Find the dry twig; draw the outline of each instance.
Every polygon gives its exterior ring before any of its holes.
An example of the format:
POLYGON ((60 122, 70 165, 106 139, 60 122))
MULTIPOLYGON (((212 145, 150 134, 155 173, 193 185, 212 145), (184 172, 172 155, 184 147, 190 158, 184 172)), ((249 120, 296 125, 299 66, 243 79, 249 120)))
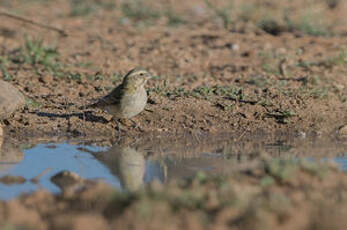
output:
POLYGON ((19 16, 6 12, 5 12, 2 10, 0 10, 0 15, 7 17, 27 23, 43 28, 50 30, 56 31, 57 32, 61 35, 64 36, 68 36, 68 35, 64 30, 48 25, 36 22, 30 19, 25 18, 21 16, 19 16))

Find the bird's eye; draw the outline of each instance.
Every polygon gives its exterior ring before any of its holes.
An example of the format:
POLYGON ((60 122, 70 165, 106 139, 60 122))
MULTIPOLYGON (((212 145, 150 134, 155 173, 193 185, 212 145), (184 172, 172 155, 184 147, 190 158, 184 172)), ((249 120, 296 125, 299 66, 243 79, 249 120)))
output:
POLYGON ((142 76, 145 74, 143 73, 138 74, 141 76, 142 76))

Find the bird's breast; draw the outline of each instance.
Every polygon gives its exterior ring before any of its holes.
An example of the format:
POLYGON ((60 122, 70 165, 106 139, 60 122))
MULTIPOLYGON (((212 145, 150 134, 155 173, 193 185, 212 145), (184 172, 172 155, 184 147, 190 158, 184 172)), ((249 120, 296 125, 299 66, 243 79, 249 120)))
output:
POLYGON ((114 115, 115 117, 120 118, 130 118, 136 115, 142 111, 145 107, 147 100, 147 94, 144 88, 140 89, 137 90, 137 91, 124 94, 120 101, 119 105, 117 107, 109 108, 109 110, 114 110, 109 112, 114 115))

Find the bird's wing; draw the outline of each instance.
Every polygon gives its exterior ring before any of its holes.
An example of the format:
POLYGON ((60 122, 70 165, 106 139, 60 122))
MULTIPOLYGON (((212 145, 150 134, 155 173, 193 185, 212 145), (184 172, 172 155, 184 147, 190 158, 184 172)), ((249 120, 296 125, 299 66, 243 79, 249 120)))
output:
POLYGON ((93 108, 97 107, 102 108, 109 105, 114 105, 119 104, 124 94, 123 85, 121 84, 104 97, 100 99, 95 103, 90 105, 89 107, 93 108))

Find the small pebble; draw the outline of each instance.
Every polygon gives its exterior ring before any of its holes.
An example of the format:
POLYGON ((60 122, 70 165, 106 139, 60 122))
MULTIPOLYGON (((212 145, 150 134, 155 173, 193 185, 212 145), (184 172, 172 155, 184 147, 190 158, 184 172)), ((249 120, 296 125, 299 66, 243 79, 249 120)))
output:
POLYGON ((304 139, 306 138, 306 133, 302 131, 298 131, 297 134, 298 137, 304 139))

